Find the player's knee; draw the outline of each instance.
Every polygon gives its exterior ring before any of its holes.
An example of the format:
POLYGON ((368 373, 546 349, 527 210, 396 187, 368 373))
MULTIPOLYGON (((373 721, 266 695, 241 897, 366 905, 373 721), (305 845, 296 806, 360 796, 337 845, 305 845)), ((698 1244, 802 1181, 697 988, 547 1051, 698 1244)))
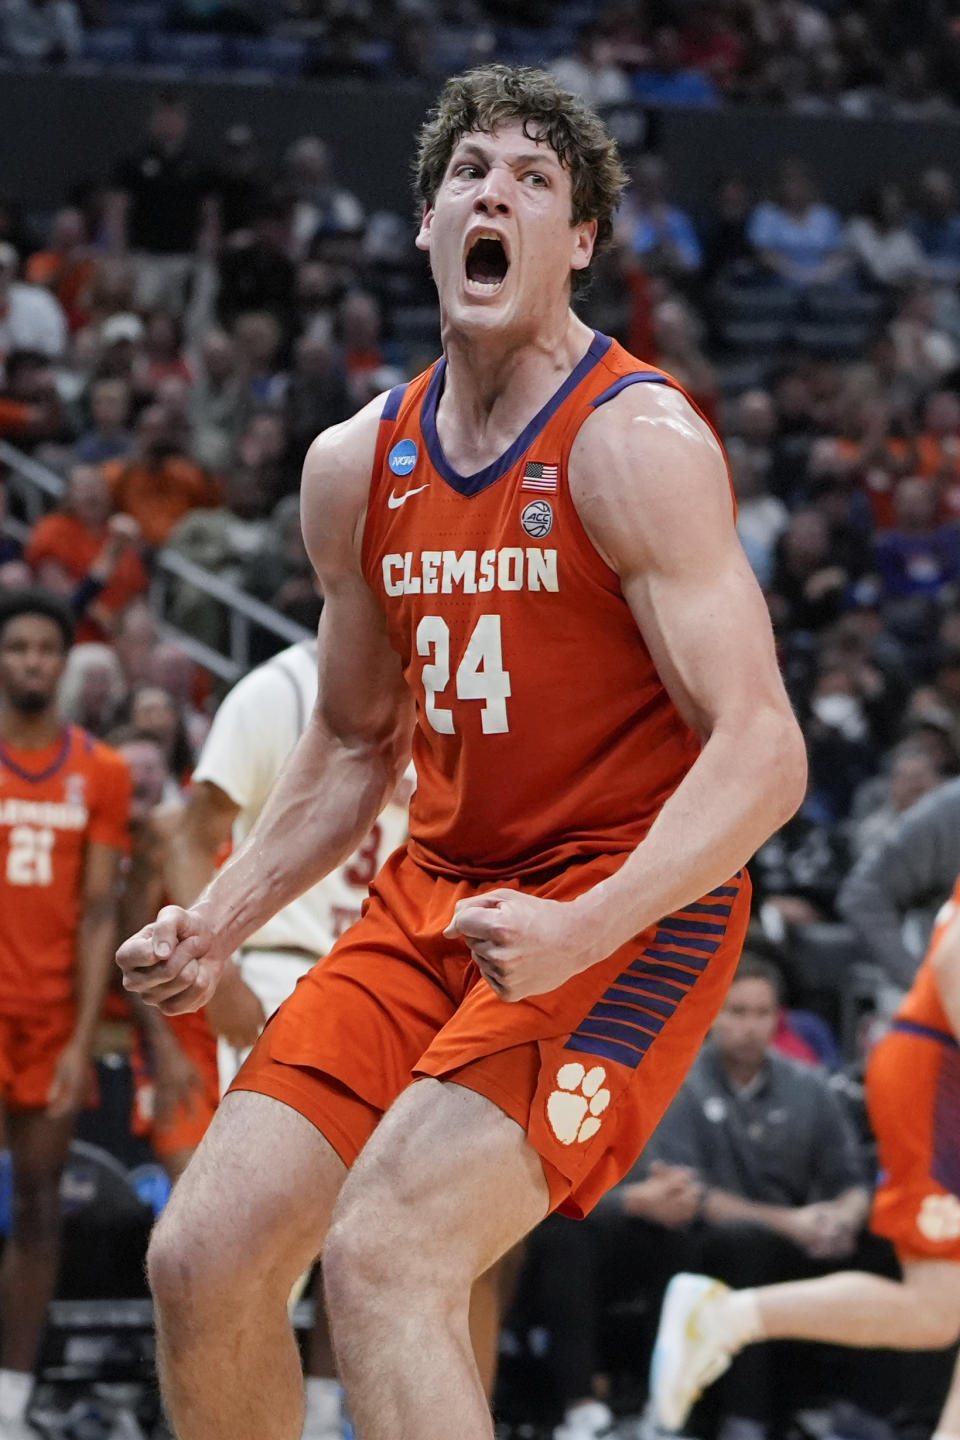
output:
POLYGON ((228 1310, 231 1292, 237 1285, 243 1270, 243 1255, 225 1255, 223 1244, 205 1228, 193 1223, 189 1215, 164 1214, 154 1228, 147 1251, 147 1270, 150 1287, 159 1310, 177 1319, 178 1326, 190 1323, 202 1325, 206 1312, 216 1313, 223 1317, 228 1310))

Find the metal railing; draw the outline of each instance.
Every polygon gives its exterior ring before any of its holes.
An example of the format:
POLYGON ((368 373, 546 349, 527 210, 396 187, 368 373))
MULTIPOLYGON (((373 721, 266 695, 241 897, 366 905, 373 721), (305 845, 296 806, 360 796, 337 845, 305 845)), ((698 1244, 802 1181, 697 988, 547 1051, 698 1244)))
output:
MULTIPOLYGON (((310 631, 228 582, 167 547, 153 555, 150 594, 151 604, 165 639, 173 640, 197 663, 221 681, 231 685, 250 668, 250 638, 252 626, 264 630, 289 645, 310 637, 310 631), (172 587, 178 582, 189 584, 206 598, 222 606, 225 613, 226 652, 216 649, 168 620, 172 587)), ((67 486, 58 474, 0 439, 0 466, 7 468, 7 488, 18 499, 27 523, 8 515, 4 528, 17 539, 24 540, 36 521, 59 502, 67 486)))

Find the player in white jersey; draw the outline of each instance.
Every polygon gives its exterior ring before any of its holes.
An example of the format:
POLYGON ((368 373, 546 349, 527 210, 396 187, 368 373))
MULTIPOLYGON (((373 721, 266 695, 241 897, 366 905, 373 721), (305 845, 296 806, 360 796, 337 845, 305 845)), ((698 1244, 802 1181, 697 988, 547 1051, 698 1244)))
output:
MULTIPOLYGON (((289 753, 294 748, 313 709, 317 692, 316 643, 311 640, 292 646, 241 678, 219 706, 195 769, 192 785, 167 866, 168 889, 175 903, 190 904, 208 882, 228 845, 238 846, 252 828, 289 753)), ((386 805, 362 845, 346 863, 278 913, 245 943, 205 1012, 217 1035, 221 1093, 226 1091, 266 1021, 318 959, 328 953, 337 937, 358 918, 369 884, 389 854, 407 839, 407 795, 400 792, 386 805)), ((307 1342, 307 1405, 304 1440, 332 1440, 340 1435, 340 1398, 323 1310, 320 1285, 315 1286, 318 1320, 307 1342)))

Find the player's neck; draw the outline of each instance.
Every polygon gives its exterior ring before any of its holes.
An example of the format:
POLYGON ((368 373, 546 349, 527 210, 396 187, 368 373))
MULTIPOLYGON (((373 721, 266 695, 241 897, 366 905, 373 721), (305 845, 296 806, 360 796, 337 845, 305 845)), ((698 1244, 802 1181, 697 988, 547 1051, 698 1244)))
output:
POLYGON ((53 744, 63 734, 64 722, 54 704, 38 714, 24 714, 0 696, 0 742, 7 746, 21 750, 42 750, 53 744))
POLYGON ((456 465, 458 453, 471 455, 475 469, 481 459, 487 464, 506 447, 550 398, 583 357, 593 339, 593 332, 567 310, 554 326, 535 335, 494 333, 480 336, 455 332, 443 336, 447 369, 437 418, 441 442, 450 462, 456 465))

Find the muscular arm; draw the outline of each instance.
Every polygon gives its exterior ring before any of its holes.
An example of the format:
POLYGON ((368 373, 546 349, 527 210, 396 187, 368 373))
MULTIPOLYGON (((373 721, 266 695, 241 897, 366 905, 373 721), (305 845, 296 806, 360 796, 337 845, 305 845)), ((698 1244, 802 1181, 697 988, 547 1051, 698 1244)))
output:
POLYGON ((207 779, 193 784, 183 809, 165 860, 164 872, 167 894, 173 903, 186 907, 193 903, 213 877, 218 856, 231 838, 233 825, 240 808, 219 786, 207 779))
POLYGON ((589 536, 620 578, 621 587, 664 684, 679 712, 704 743, 698 759, 660 812, 647 837, 617 873, 574 903, 597 933, 593 959, 602 958, 651 923, 723 883, 793 814, 803 798, 806 775, 805 748, 780 678, 765 603, 737 539, 727 477, 719 446, 681 396, 654 384, 631 387, 596 413, 580 432, 571 461, 571 490, 589 536))
POLYGON ((302 501, 304 540, 322 584, 325 600, 318 633, 318 700, 310 721, 279 776, 253 830, 191 908, 187 923, 162 913, 152 935, 119 952, 128 988, 138 989, 169 1012, 198 1008, 210 998, 228 955, 268 919, 341 862, 367 832, 408 762, 414 703, 404 684, 399 657, 390 647, 384 618, 362 576, 359 549, 382 398, 313 442, 304 467, 302 501), (152 953, 142 953, 145 941, 152 945, 152 953))

